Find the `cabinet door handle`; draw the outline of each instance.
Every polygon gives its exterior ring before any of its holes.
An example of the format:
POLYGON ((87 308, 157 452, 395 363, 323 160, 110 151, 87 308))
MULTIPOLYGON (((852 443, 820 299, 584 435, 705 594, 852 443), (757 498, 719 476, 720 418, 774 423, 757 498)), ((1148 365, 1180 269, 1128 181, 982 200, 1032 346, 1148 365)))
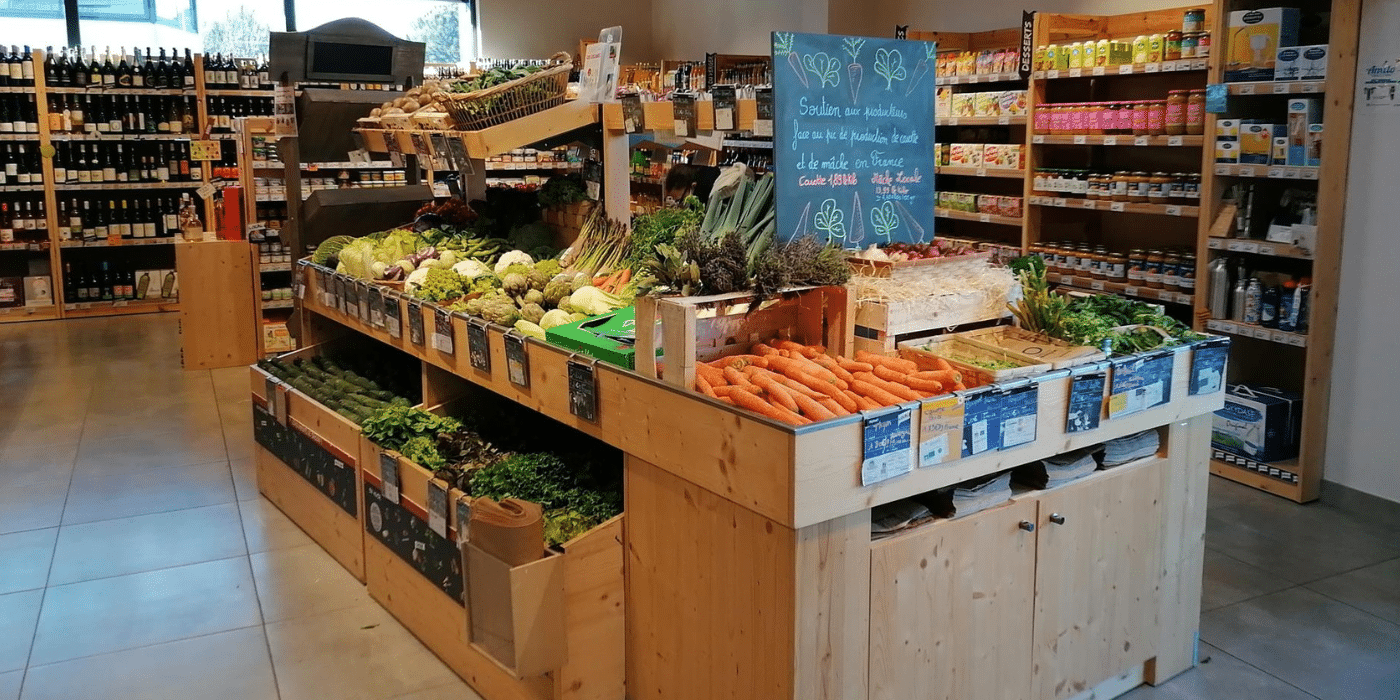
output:
POLYGON ((1063 515, 1056 513, 1052 513, 1049 517, 1050 522, 1059 525, 1063 525, 1066 519, 1063 515))
POLYGON ((1029 532, 1034 532, 1036 528, 1035 524, 1029 521, 1024 520, 1019 523, 1018 527, 1023 530, 1029 532))

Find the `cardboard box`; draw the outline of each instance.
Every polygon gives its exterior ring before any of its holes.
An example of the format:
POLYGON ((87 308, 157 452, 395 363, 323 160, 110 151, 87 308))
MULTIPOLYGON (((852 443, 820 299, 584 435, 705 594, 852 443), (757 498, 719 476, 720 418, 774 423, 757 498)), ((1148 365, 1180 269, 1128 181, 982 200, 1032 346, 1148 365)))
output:
POLYGON ((1289 99, 1287 109, 1286 133, 1281 135, 1287 136, 1289 146, 1287 164, 1293 166, 1301 166, 1307 163, 1309 125, 1322 123, 1322 103, 1320 98, 1310 97, 1295 97, 1289 99))
POLYGON ((1329 52, 1328 44, 1297 47, 1301 51, 1299 76, 1299 80, 1325 80, 1327 76, 1327 68, 1329 52))
POLYGON ((1241 127, 1238 162, 1242 164, 1253 164, 1268 165, 1271 159, 1274 130, 1274 124, 1246 124, 1241 127))
POLYGON ((1276 55, 1274 81, 1295 81, 1300 79, 1301 69, 1301 54, 1300 47, 1289 46, 1279 48, 1276 55))
POLYGON ((1246 385, 1233 385, 1227 388, 1224 407, 1216 411, 1213 420, 1212 443, 1216 448, 1257 460, 1270 462, 1295 457, 1298 453, 1298 433, 1301 429, 1301 400, 1286 397, 1284 392, 1246 385))
POLYGON ((952 104, 954 93, 952 88, 948 86, 940 86, 936 88, 936 116, 947 116, 952 114, 952 104))
POLYGON ((1238 140, 1217 140, 1216 145, 1216 155, 1215 162, 1220 163, 1239 163, 1239 149, 1240 145, 1238 140))
POLYGON ((1307 143, 1307 152, 1305 165, 1310 166, 1317 167, 1321 165, 1321 161, 1323 138, 1323 123, 1309 124, 1308 130, 1307 143))
POLYGON ((948 115, 951 117, 970 117, 975 116, 975 105, 973 93, 954 93, 951 99, 951 110, 948 115))
POLYGON ((1271 151, 1271 165, 1288 165, 1289 146, 1287 137, 1279 137, 1275 136, 1273 140, 1271 151))
POLYGON ((51 278, 47 276, 30 276, 24 278, 24 305, 28 307, 50 306, 55 303, 52 294, 51 278))
POLYGON ((1000 115, 1000 93, 988 92, 973 93, 974 109, 974 116, 981 117, 994 117, 1000 115))
MULTIPOLYGON (((573 323, 551 328, 546 331, 547 339, 550 343, 629 369, 635 369, 635 307, 628 307, 612 313, 595 316, 573 323)), ((657 346, 658 358, 663 354, 658 341, 657 346)))
POLYGON ((1274 79, 1278 51, 1279 47, 1295 46, 1297 42, 1300 12, 1295 8, 1267 8, 1256 10, 1243 10, 1230 13, 1226 33, 1228 38, 1225 77, 1226 82, 1253 81, 1269 81, 1274 79))
POLYGON ((1233 140, 1237 140, 1240 134, 1241 120, 1237 119, 1218 119, 1216 123, 1216 136, 1217 140, 1226 139, 1233 140))

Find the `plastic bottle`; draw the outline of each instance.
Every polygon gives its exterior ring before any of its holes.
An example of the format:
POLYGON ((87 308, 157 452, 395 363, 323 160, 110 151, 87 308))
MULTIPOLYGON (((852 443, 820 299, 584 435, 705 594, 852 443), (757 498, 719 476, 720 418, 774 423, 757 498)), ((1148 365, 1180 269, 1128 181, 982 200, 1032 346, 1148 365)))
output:
POLYGON ((1279 307, 1280 291, 1278 285, 1270 285, 1263 289, 1259 309, 1259 324, 1266 328, 1277 328, 1279 323, 1279 307))
POLYGON ((1298 283, 1290 278, 1284 283, 1278 304, 1278 328, 1283 331, 1292 332, 1296 330, 1297 318, 1294 305, 1298 283))
POLYGON ((1230 290, 1229 281, 1230 273, 1228 267, 1228 258, 1219 257, 1209 262, 1208 271, 1210 290, 1209 305, 1212 318, 1219 319, 1229 318, 1229 296, 1230 290))

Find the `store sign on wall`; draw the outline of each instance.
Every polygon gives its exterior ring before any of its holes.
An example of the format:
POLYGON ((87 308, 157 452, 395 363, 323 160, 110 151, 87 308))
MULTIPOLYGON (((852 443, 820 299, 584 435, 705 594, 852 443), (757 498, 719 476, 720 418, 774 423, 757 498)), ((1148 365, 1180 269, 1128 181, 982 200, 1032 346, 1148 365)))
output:
POLYGON ((772 50, 775 75, 775 113, 777 184, 777 223, 779 240, 791 240, 810 235, 851 248, 877 243, 926 241, 933 238, 935 198, 934 183, 934 145, 936 44, 930 42, 774 32, 772 50))

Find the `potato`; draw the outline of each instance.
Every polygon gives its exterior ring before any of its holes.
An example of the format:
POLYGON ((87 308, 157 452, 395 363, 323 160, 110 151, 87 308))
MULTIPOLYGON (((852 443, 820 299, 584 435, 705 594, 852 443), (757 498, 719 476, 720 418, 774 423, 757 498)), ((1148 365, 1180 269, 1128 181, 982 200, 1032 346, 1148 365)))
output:
POLYGON ((421 104, 415 99, 410 98, 406 99, 402 107, 407 112, 414 112, 421 108, 421 104))
POLYGON ((383 111, 383 116, 396 115, 403 114, 404 112, 402 108, 396 107, 391 107, 383 111))

